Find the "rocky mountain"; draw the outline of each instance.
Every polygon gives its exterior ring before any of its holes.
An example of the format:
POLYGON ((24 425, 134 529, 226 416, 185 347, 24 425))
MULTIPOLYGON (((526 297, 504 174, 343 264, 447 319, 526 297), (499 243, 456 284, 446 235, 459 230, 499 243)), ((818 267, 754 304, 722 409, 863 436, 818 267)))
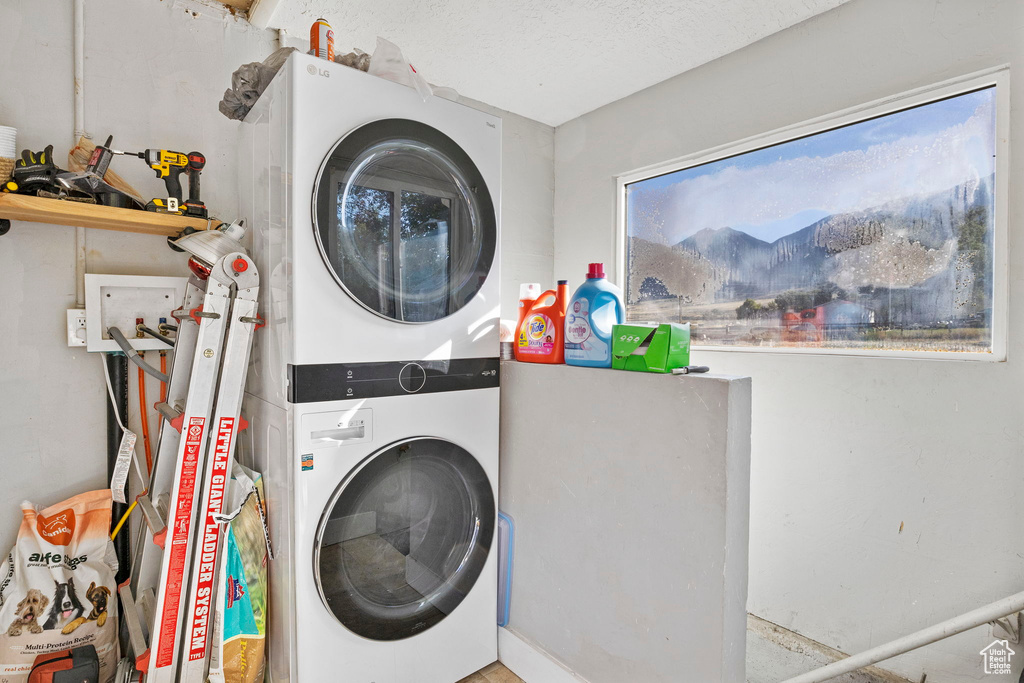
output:
POLYGON ((971 207, 991 205, 993 177, 971 180, 939 193, 913 196, 863 211, 831 215, 770 243, 729 227, 700 230, 671 248, 708 264, 714 271, 717 288, 713 300, 725 301, 772 296, 786 290, 811 288, 830 282, 842 283, 846 286, 911 286, 918 283, 908 279, 904 261, 923 258, 928 263, 911 270, 924 282, 950 263, 936 263, 936 259, 950 261, 955 253, 959 227, 971 207), (900 258, 887 266, 892 272, 876 263, 888 253, 900 254, 900 258), (872 267, 865 269, 865 258, 869 253, 872 267), (850 258, 856 252, 860 258, 850 258))

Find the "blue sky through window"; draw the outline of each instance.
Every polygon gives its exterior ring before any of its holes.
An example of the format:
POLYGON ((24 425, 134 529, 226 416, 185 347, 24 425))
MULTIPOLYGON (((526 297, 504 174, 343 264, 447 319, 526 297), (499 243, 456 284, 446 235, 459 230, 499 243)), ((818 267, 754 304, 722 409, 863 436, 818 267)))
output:
POLYGON ((904 197, 939 192, 968 180, 994 173, 995 87, 990 87, 732 157, 627 185, 627 226, 629 234, 663 244, 673 244, 704 228, 733 227, 770 243, 831 214, 869 209, 904 197))

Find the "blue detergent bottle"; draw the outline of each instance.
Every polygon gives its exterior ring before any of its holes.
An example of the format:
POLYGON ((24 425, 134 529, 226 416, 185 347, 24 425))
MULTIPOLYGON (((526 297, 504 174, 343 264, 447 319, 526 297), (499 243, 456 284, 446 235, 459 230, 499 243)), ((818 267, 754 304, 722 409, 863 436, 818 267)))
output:
POLYGON ((570 300, 565 320, 564 351, 566 364, 579 366, 611 368, 611 343, 613 325, 625 322, 625 311, 621 290, 606 280, 602 263, 590 263, 586 281, 578 287, 570 300))

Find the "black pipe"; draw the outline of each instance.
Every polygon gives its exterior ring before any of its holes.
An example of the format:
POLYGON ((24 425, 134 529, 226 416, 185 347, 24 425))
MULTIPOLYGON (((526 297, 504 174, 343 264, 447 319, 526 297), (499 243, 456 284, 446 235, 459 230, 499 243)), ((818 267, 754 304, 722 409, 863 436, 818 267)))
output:
POLYGON ((136 329, 161 341, 171 347, 174 347, 174 340, 167 337, 159 333, 144 325, 139 324, 136 329))
MULTIPOLYGON (((109 373, 113 394, 121 418, 120 422, 127 426, 128 414, 128 358, 120 353, 107 353, 105 359, 109 373)), ((108 482, 113 476, 122 437, 122 431, 119 425, 118 417, 111 402, 107 399, 107 476, 108 482)), ((116 580, 118 585, 122 583, 129 577, 131 569, 130 546, 129 547, 130 533, 126 525, 113 541, 119 565, 116 580)), ((127 504, 114 502, 112 509, 111 531, 127 510, 127 504)))

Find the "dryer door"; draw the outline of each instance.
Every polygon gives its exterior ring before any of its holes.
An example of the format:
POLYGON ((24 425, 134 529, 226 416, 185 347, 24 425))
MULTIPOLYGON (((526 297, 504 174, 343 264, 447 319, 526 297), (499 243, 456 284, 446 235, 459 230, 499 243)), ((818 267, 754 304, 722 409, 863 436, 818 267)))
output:
POLYGON ((495 208, 482 176, 468 155, 450 138, 428 125, 404 119, 385 119, 362 126, 340 140, 321 166, 313 200, 313 221, 320 252, 338 284, 361 305, 380 316, 405 323, 424 323, 447 317, 471 301, 485 281, 494 259, 497 232, 495 208))
POLYGON ((359 635, 373 640, 390 641, 417 635, 447 617, 469 593, 482 571, 491 546, 495 525, 495 503, 490 482, 481 466, 469 452, 451 442, 432 438, 419 438, 394 444, 368 458, 336 491, 322 517, 315 542, 314 571, 323 603, 346 628, 359 635))

